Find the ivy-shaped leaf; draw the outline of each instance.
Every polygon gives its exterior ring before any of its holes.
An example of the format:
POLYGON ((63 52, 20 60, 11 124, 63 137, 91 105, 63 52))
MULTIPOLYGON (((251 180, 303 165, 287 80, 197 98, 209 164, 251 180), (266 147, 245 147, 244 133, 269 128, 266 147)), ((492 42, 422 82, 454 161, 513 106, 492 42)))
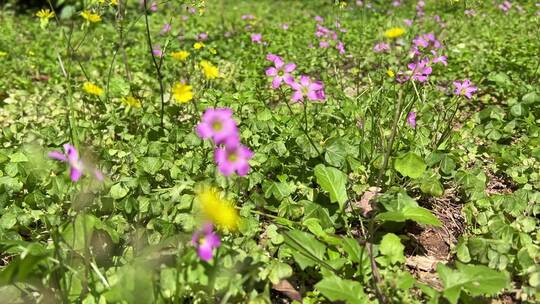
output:
POLYGON ((343 301, 349 304, 357 304, 366 303, 367 299, 361 284, 358 282, 350 280, 342 279, 336 276, 332 276, 328 277, 325 277, 314 286, 327 298, 332 301, 343 301))
POLYGON ((395 160, 394 167, 401 175, 409 177, 414 179, 418 178, 422 176, 426 169, 426 164, 422 158, 416 154, 412 152, 408 152, 395 160))
POLYGON ((462 290, 473 296, 488 295, 486 296, 494 295, 509 285, 509 278, 506 272, 495 270, 483 265, 468 265, 457 263, 457 269, 454 270, 440 263, 438 263, 437 272, 444 286, 443 296, 453 304, 457 304, 462 290))

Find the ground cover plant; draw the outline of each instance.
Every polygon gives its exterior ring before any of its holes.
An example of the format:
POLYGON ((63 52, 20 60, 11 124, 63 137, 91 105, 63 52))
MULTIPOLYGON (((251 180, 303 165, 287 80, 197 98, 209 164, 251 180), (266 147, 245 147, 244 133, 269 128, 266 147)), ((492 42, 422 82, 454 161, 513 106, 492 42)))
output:
POLYGON ((540 162, 539 4, 534 1, 404 1, 199 1, 53 0, 49 1, 4 1, 0 15, 0 246, 0 298, 5 303, 536 303, 540 302, 540 162))

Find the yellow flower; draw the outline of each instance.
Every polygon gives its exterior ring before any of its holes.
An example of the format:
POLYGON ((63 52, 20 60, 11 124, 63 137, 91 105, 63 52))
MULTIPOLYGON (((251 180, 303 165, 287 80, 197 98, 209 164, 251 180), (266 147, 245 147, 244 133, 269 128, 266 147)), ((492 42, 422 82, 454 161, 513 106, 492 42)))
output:
POLYGON ((201 65, 204 74, 207 79, 214 79, 218 77, 219 77, 219 71, 217 67, 212 64, 212 63, 205 60, 204 60, 200 62, 200 67, 201 65))
POLYGON ((398 27, 393 27, 386 31, 385 31, 383 35, 388 38, 397 38, 401 36, 405 33, 405 29, 398 27))
POLYGON ((390 69, 386 71, 387 75, 392 78, 395 76, 395 73, 391 70, 390 69))
POLYGON ((102 20, 100 15, 98 14, 93 13, 87 10, 86 10, 82 12, 81 13, 80 15, 86 20, 92 23, 100 22, 102 20))
POLYGON ((237 229, 240 218, 237 211, 231 202, 221 197, 216 188, 205 188, 197 194, 197 198, 200 204, 204 216, 211 221, 217 226, 222 229, 226 229, 232 231, 237 229))
POLYGON ((55 13, 53 12, 49 9, 40 9, 35 15, 41 19, 50 19, 54 17, 55 13))
POLYGON ((118 5, 118 1, 116 0, 111 0, 110 3, 112 5, 116 5, 114 6, 118 5))
POLYGON ((175 84, 172 90, 174 99, 179 103, 185 103, 189 101, 193 98, 192 86, 180 82, 175 84))
POLYGON ((200 42, 195 42, 197 43, 194 43, 193 47, 198 50, 199 49, 203 48, 205 46, 204 43, 200 42))
POLYGON ((171 56, 175 59, 181 61, 185 61, 186 59, 190 54, 189 52, 185 51, 181 50, 183 51, 173 52, 172 51, 171 56))
POLYGON ((8 53, 6 52, 0 51, 0 57, 4 57, 8 55, 8 53))
POLYGON ((99 96, 103 94, 103 89, 96 85, 90 82, 85 82, 83 85, 83 90, 87 93, 92 95, 99 96))
POLYGON ((209 48, 209 52, 214 55, 218 53, 217 52, 215 48, 209 48))
POLYGON ((130 95, 131 96, 123 97, 121 101, 125 104, 132 107, 137 108, 141 108, 141 106, 142 106, 140 101, 134 97, 130 95))

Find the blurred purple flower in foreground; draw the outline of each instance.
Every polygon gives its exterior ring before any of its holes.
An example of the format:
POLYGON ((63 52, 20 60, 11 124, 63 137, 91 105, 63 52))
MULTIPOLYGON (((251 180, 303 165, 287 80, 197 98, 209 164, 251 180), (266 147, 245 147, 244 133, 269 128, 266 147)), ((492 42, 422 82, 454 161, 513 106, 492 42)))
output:
POLYGON ((221 244, 221 242, 218 234, 213 231, 213 225, 209 223, 204 225, 202 229, 194 232, 192 236, 191 244, 197 249, 197 253, 200 258, 205 261, 210 261, 213 257, 214 253, 214 249, 218 248, 221 244))
MULTIPOLYGON (((86 168, 82 161, 80 160, 79 155, 77 149, 73 145, 69 144, 64 144, 64 153, 57 151, 53 151, 48 153, 48 157, 57 160, 68 163, 70 170, 70 178, 73 182, 77 182, 83 175, 86 168)), ((93 172, 94 176, 101 182, 104 178, 102 174, 98 169, 94 169, 93 172)))

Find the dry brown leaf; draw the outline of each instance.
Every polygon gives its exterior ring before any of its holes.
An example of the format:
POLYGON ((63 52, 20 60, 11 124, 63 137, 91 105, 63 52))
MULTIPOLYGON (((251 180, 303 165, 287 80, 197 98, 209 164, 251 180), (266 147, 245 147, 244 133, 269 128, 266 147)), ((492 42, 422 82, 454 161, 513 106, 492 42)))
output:
POLYGON ((302 297, 300 293, 291 285, 289 281, 284 279, 285 280, 282 280, 276 284, 274 284, 272 288, 275 290, 280 292, 284 294, 288 297, 293 300, 301 301, 302 297))
POLYGON ((363 216, 367 216, 369 212, 373 211, 373 206, 371 205, 371 201, 378 195, 382 188, 378 187, 369 187, 367 191, 362 194, 362 196, 359 201, 357 201, 353 202, 354 207, 360 208, 363 216))

